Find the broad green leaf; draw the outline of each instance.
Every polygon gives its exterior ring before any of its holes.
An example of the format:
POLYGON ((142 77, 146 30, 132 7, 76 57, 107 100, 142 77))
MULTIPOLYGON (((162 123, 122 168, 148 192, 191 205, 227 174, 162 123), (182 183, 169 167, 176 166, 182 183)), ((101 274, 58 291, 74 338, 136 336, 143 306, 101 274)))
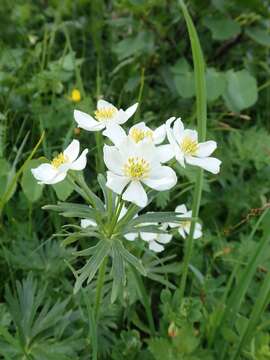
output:
POLYGON ((246 33, 250 38, 258 43, 263 46, 270 47, 270 35, 269 31, 266 30, 268 29, 258 28, 260 27, 256 27, 254 28, 250 28, 246 30, 246 33))
POLYGON ((213 16, 211 17, 206 17, 203 21, 204 25, 211 31, 213 39, 218 40, 226 40, 236 36, 240 33, 241 29, 240 25, 235 21, 230 18, 218 16, 213 16))
POLYGON ((73 191, 73 187, 67 179, 65 179, 59 183, 52 185, 54 189, 59 200, 65 201, 71 194, 73 191))
POLYGON ((32 174, 31 169, 39 166, 43 161, 38 159, 34 159, 34 160, 29 161, 23 172, 22 178, 21 180, 21 184, 23 191, 27 198, 30 202, 34 202, 38 200, 41 197, 44 186, 39 184, 32 174))
POLYGON ((115 45, 114 46, 112 50, 116 53, 117 56, 120 61, 126 58, 134 55, 135 56, 139 56, 143 54, 148 54, 148 55, 154 52, 154 36, 152 32, 148 31, 141 31, 134 37, 127 37, 123 40, 119 42, 115 45))
POLYGON ((77 273, 79 273, 80 274, 76 280, 74 287, 74 294, 76 294, 80 289, 84 281, 87 279, 87 283, 90 283, 93 278, 101 265, 105 257, 109 254, 111 248, 111 244, 108 240, 105 240, 101 241, 97 244, 95 252, 88 261, 77 273))
POLYGON ((224 93, 226 86, 226 79, 224 74, 216 71, 214 68, 207 68, 206 75, 206 79, 207 99, 209 101, 213 101, 215 100, 224 93))
POLYGON ((246 70, 236 71, 231 70, 226 73, 227 85, 224 95, 225 101, 228 107, 233 111, 238 112, 251 106, 255 104, 257 100, 258 96, 258 92, 256 79, 246 70))
POLYGON ((178 93, 184 98, 189 98, 195 95, 195 89, 194 74, 185 58, 181 58, 171 69, 174 75, 173 76, 175 85, 178 93))

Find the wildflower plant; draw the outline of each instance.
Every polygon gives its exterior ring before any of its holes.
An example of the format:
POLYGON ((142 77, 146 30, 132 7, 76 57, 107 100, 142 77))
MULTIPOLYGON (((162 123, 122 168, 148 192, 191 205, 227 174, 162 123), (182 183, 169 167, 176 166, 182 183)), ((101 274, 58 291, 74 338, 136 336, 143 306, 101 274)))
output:
MULTIPOLYGON (((148 207, 159 191, 171 190, 177 183, 178 179, 173 166, 173 157, 179 161, 179 153, 183 155, 183 142, 187 143, 185 149, 192 148, 194 152, 193 156, 199 156, 210 154, 216 147, 216 142, 197 143, 196 132, 191 130, 184 130, 183 125, 179 119, 175 121, 173 131, 170 129, 171 119, 156 129, 151 129, 142 122, 133 125, 127 132, 121 127, 135 112, 138 104, 133 105, 125 111, 117 108, 105 100, 98 100, 95 119, 89 115, 78 110, 74 110, 74 117, 77 125, 87 131, 102 131, 104 143, 103 150, 103 160, 107 168, 106 175, 98 173, 97 178, 103 194, 103 198, 96 195, 89 187, 81 171, 86 168, 88 149, 83 150, 79 157, 80 144, 78 140, 73 140, 69 146, 49 163, 43 163, 31 171, 40 184, 52 184, 61 183, 66 177, 73 188, 84 200, 84 204, 72 203, 59 203, 55 205, 48 205, 43 208, 53 210, 66 217, 74 217, 80 219, 76 225, 65 225, 63 245, 67 245, 73 243, 81 238, 88 238, 90 246, 74 252, 75 258, 85 258, 85 264, 80 268, 76 270, 69 264, 75 276, 74 292, 77 293, 85 283, 89 284, 98 273, 98 289, 102 288, 104 280, 104 274, 106 267, 110 265, 112 272, 112 284, 111 300, 115 301, 119 292, 126 284, 126 267, 132 267, 142 275, 147 277, 147 272, 140 256, 136 256, 130 249, 130 240, 135 248, 140 239, 146 244, 145 251, 158 253, 164 250, 166 244, 170 242, 173 236, 174 228, 178 228, 179 233, 183 236, 189 233, 193 220, 191 211, 187 212, 186 206, 182 205, 174 211, 164 212, 148 212, 148 207), (183 134, 194 136, 182 141, 174 140, 178 136, 182 140, 183 134)), ((215 159, 215 171, 212 167, 211 158, 203 157, 203 167, 211 169, 213 173, 218 173, 220 161, 215 159)), ((201 237, 201 226, 196 220, 195 231, 195 238, 201 237)), ((200 162, 192 162, 193 165, 202 166, 200 162)), ((186 163, 190 163, 190 158, 186 156, 186 163)), ((186 166, 181 159, 180 164, 186 166)))

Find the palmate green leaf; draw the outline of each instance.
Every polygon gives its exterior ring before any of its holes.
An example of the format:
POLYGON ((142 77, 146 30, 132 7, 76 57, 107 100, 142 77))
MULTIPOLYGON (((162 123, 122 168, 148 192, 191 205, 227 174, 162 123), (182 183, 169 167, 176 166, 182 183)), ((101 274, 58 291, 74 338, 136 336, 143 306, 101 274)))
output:
POLYGON ((136 269, 143 275, 146 276, 146 271, 143 265, 142 264, 141 260, 137 258, 133 255, 127 250, 125 248, 121 242, 122 241, 117 240, 113 240, 115 241, 115 245, 114 245, 117 249, 119 253, 125 260, 125 261, 131 265, 136 269))
POLYGON ((187 221, 196 220, 193 218, 187 218, 179 217, 179 214, 178 214, 174 212, 157 212, 153 213, 149 213, 141 215, 131 220, 128 224, 129 227, 133 227, 133 226, 145 223, 158 223, 172 222, 180 223, 178 222, 189 220, 187 221))
POLYGON ((136 233, 141 232, 154 233, 159 234, 157 233, 162 233, 162 234, 166 233, 164 230, 160 229, 160 225, 144 225, 146 226, 139 225, 135 225, 137 226, 130 227, 128 226, 123 232, 124 234, 133 233, 133 232, 136 233))
POLYGON ((207 99, 210 103, 210 101, 214 101, 220 97, 224 92, 226 88, 226 81, 225 74, 217 71, 213 68, 207 68, 206 73, 206 81, 207 99))
POLYGON ((80 274, 77 278, 74 287, 74 294, 76 294, 80 289, 84 281, 87 279, 87 283, 91 282, 91 281, 95 275, 104 259, 109 253, 111 249, 111 244, 109 241, 105 240, 101 240, 95 247, 95 251, 91 257, 87 262, 81 269, 76 272, 80 274))
POLYGON ((270 47, 270 35, 268 30, 264 28, 258 27, 253 27, 255 28, 250 28, 245 31, 248 36, 259 44, 263 46, 270 47))
POLYGON ((95 231, 91 231, 87 230, 89 231, 76 232, 78 233, 71 234, 64 239, 61 244, 63 245, 61 246, 66 246, 71 244, 77 241, 78 239, 83 238, 90 237, 94 237, 94 238, 98 237, 98 235, 95 231))
POLYGON ((54 190, 55 190, 57 197, 59 200, 64 201, 71 195, 74 189, 71 183, 66 179, 61 182, 56 184, 54 184, 52 185, 54 190))
POLYGON ((236 36, 240 33, 241 29, 240 25, 235 21, 227 17, 219 16, 213 16, 209 17, 206 17, 203 21, 204 25, 208 28, 209 28, 212 34, 213 39, 218 40, 224 40, 229 39, 236 36))
POLYGON ((229 108, 233 111, 238 112, 251 106, 255 104, 257 100, 258 96, 258 92, 256 79, 246 70, 237 71, 229 70, 226 74, 227 86, 224 94, 223 95, 226 103, 229 108))
POLYGON ((41 208, 45 210, 50 210, 58 212, 63 216, 66 217, 75 217, 91 219, 96 219, 97 214, 97 210, 93 209, 86 205, 73 203, 58 202, 57 205, 46 205, 41 208))
POLYGON ((124 285, 126 280, 124 264, 123 258, 120 253, 117 245, 117 241, 113 242, 112 249, 112 270, 113 282, 111 296, 111 302, 113 303, 116 299, 119 292, 124 285))

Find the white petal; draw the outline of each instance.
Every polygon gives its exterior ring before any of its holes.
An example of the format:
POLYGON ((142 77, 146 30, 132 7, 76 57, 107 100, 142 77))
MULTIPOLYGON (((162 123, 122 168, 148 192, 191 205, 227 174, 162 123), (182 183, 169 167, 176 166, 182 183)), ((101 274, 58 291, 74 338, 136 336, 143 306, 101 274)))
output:
POLYGON ((144 122, 139 122, 141 123, 137 123, 130 128, 129 130, 129 134, 131 133, 132 129, 139 129, 144 131, 151 130, 150 128, 146 126, 144 122))
POLYGON ((166 127, 164 123, 163 125, 162 125, 155 130, 154 129, 153 135, 154 143, 156 144, 160 144, 165 140, 166 134, 166 127))
POLYGON ((45 163, 40 165, 36 168, 31 169, 31 171, 34 177, 41 183, 47 183, 47 181, 51 181, 52 180, 58 175, 58 171, 50 164, 49 163, 45 163))
POLYGON ((138 234, 136 233, 128 233, 123 236, 129 241, 134 241, 138 236, 138 234))
POLYGON ((126 121, 136 112, 138 105, 138 103, 135 103, 135 104, 131 106, 127 109, 125 111, 125 115, 126 121))
POLYGON ((175 208, 175 212, 182 213, 182 214, 186 214, 187 212, 187 210, 186 205, 182 204, 180 205, 179 205, 175 208))
POLYGON ((181 227, 179 227, 178 230, 179 234, 185 239, 186 238, 186 234, 183 228, 181 227))
POLYGON ((181 120, 181 118, 177 118, 174 123, 173 126, 173 133, 175 138, 180 140, 180 139, 183 135, 184 130, 184 126, 181 120))
POLYGON ((63 173, 58 173, 57 176, 50 181, 47 181, 46 184, 55 184, 63 181, 65 178, 67 174, 67 172, 61 172, 63 173))
POLYGON ((143 180, 144 183, 151 188, 152 188, 158 191, 162 191, 167 190, 171 188, 176 185, 177 181, 177 177, 175 172, 174 171, 174 170, 167 166, 160 166, 151 171, 151 172, 148 179, 143 180))
POLYGON ((108 123, 104 132, 103 130, 103 135, 108 137, 112 142, 114 145, 119 146, 119 144, 121 144, 126 137, 127 136, 125 132, 121 126, 117 124, 113 123, 108 123))
POLYGON ((220 170, 221 161, 217 159, 212 157, 200 158, 191 157, 189 156, 190 157, 186 157, 186 162, 191 165, 198 166, 214 174, 218 174, 220 170))
POLYGON ((107 171, 107 179, 106 186, 116 193, 119 194, 121 194, 123 190, 130 180, 126 177, 117 175, 110 171, 107 171))
POLYGON ((135 204, 140 207, 144 207, 147 205, 147 201, 148 201, 147 195, 142 185, 139 181, 132 181, 129 185, 127 189, 125 191, 122 198, 127 201, 129 201, 135 204))
POLYGON ((155 240, 157 237, 157 233, 140 232, 140 235, 141 239, 147 242, 149 242, 155 240))
POLYGON ((188 129, 184 130, 183 134, 182 139, 187 137, 192 139, 193 141, 197 142, 198 140, 198 134, 196 130, 193 130, 188 129))
POLYGON ((101 99, 99 100, 98 100, 97 104, 97 108, 98 110, 103 109, 110 108, 112 107, 116 109, 114 105, 102 99, 101 99))
POLYGON ((175 146, 179 145, 178 144, 171 128, 171 125, 175 119, 175 117, 173 117, 169 118, 166 122, 166 130, 168 141, 169 141, 171 145, 175 146))
MULTIPOLYGON (((171 128, 171 126, 172 122, 176 119, 175 118, 174 116, 166 121, 166 127, 167 137, 169 141, 170 144, 172 145, 176 160, 180 163, 181 166, 185 167, 184 159, 184 155, 180 148, 179 143, 181 141, 181 137, 175 138, 174 134, 171 128)), ((177 119, 178 123, 178 125, 181 120, 179 119, 177 119)))
POLYGON ((175 153, 171 144, 167 144, 158 146, 157 147, 156 149, 158 153, 158 158, 161 163, 164 163, 170 160, 174 157, 175 153))
POLYGON ((86 156, 88 152, 88 149, 85 149, 81 154, 78 159, 71 164, 70 165, 70 169, 75 170, 83 170, 86 166, 87 160, 86 156))
POLYGON ((200 223, 196 223, 195 226, 194 234, 193 235, 194 239, 197 239, 201 237, 202 235, 202 227, 200 223))
POLYGON ((114 146, 112 146, 104 145, 103 151, 104 157, 104 161, 108 169, 112 171, 112 172, 116 174, 121 175, 123 174, 123 163, 122 156, 119 150, 114 146))
POLYGON ((199 143, 198 145, 198 149, 196 155, 196 156, 201 157, 207 157, 211 155, 217 147, 217 143, 214 141, 205 141, 207 142, 199 143))
POLYGON ((93 227, 97 226, 97 224, 94 220, 86 219, 81 219, 81 224, 79 225, 83 228, 87 228, 89 226, 93 226, 93 227))
POLYGON ((162 244, 166 244, 170 242, 172 238, 172 235, 170 234, 158 234, 157 241, 162 244))
POLYGON ((94 118, 87 114, 83 112, 78 110, 74 110, 74 116, 75 120, 80 128, 81 128, 88 131, 97 131, 101 130, 105 127, 104 123, 96 121, 94 118))
POLYGON ((64 155, 68 157, 69 162, 72 162, 78 157, 80 148, 80 144, 78 140, 73 140, 64 151, 63 150, 64 155))
POLYGON ((154 241, 151 241, 149 244, 149 249, 153 251, 158 253, 159 252, 163 251, 164 250, 164 246, 161 245, 154 241))

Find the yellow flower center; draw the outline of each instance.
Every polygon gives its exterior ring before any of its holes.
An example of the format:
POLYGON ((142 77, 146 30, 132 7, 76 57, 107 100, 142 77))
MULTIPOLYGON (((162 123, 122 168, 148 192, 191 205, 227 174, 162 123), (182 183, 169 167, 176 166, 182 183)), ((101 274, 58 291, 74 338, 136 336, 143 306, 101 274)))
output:
POLYGON ((189 137, 185 137, 180 145, 181 150, 186 154, 189 155, 195 155, 198 149, 198 145, 197 141, 189 137))
POLYGON ((55 168, 57 169, 59 166, 63 164, 68 162, 68 158, 69 157, 65 156, 62 152, 60 153, 51 161, 51 165, 55 168))
POLYGON ((73 89, 75 90, 72 90, 71 96, 71 100, 74 102, 79 102, 81 99, 81 95, 79 90, 77 89, 73 89))
POLYGON ((117 111, 118 110, 114 107, 108 107, 106 108, 102 108, 95 111, 95 116, 98 121, 104 121, 109 120, 114 116, 117 111))
POLYGON ((146 138, 153 140, 153 132, 150 130, 144 130, 137 128, 132 128, 129 135, 130 135, 133 140, 137 143, 141 141, 146 138))
POLYGON ((181 221, 180 223, 180 227, 186 227, 190 226, 191 222, 192 221, 186 220, 185 221, 181 221))
POLYGON ((129 157, 126 164, 124 166, 124 174, 128 177, 133 179, 138 180, 144 179, 148 177, 150 170, 150 166, 149 162, 148 162, 142 158, 138 157, 129 157))

